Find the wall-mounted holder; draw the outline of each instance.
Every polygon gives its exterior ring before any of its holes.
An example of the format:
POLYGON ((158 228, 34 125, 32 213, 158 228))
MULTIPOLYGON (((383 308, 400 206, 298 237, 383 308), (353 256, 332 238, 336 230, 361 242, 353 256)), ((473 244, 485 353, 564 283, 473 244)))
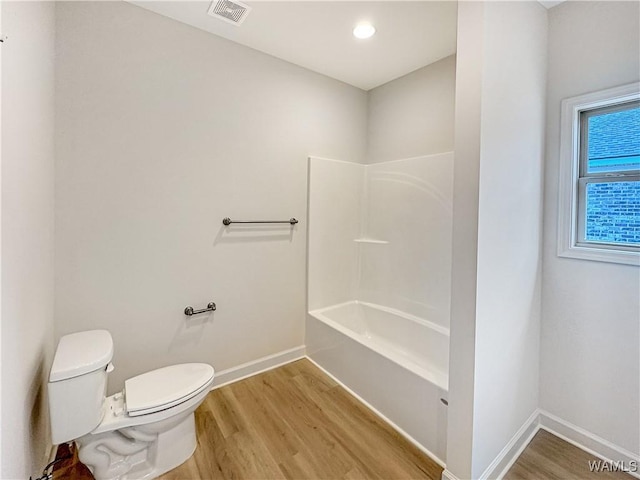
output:
POLYGON ((215 303, 214 302, 210 302, 207 306, 207 308, 199 310, 194 310, 192 306, 187 306, 184 311, 185 316, 190 316, 203 313, 216 311, 217 308, 215 303))
POLYGON ((258 220, 244 221, 232 220, 228 217, 224 217, 222 221, 223 225, 228 226, 235 223, 238 224, 283 224, 287 223, 292 225, 292 226, 298 223, 298 220, 295 218, 291 218, 288 220, 258 220))

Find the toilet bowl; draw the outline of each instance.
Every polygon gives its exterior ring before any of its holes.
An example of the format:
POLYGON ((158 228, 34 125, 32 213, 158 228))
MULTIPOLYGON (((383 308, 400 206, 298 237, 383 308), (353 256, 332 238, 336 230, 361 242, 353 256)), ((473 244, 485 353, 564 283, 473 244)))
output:
POLYGON ((214 379, 214 370, 209 364, 193 363, 168 366, 126 380, 124 390, 106 398, 107 375, 112 371, 113 342, 108 331, 95 330, 62 336, 57 348, 49 379, 49 403, 53 444, 75 441, 78 446, 79 459, 91 470, 96 480, 152 479, 180 465, 192 455, 197 444, 194 412, 208 394, 214 379))

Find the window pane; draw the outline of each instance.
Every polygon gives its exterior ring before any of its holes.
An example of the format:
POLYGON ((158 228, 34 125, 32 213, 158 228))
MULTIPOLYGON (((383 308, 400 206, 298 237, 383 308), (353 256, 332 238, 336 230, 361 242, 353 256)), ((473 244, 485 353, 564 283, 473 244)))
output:
POLYGON ((640 181, 627 181, 620 182, 586 183, 586 205, 585 240, 593 242, 612 243, 631 245, 640 245, 640 181))
POLYGON ((600 173, 635 170, 640 170, 640 107, 637 106, 626 110, 590 116, 588 120, 588 173, 600 173))

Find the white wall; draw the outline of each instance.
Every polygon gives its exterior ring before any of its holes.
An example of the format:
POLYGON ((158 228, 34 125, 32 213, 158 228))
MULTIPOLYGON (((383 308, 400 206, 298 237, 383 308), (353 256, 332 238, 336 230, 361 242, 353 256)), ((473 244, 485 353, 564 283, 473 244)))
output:
POLYGON ((9 38, 2 45, 2 163, 1 198, 2 246, 2 346, 1 350, 2 406, 1 429, 2 441, 0 478, 26 478, 42 471, 50 450, 49 425, 46 398, 46 382, 53 349, 54 290, 53 285, 54 250, 53 246, 54 156, 54 4, 50 2, 2 2, 2 33, 9 38))
POLYGON ((549 10, 549 49, 545 183, 543 301, 541 349, 541 407, 555 415, 638 455, 640 450, 640 274, 638 267, 556 257, 557 227, 560 115, 561 99, 637 81, 640 75, 640 5, 636 2, 603 2, 567 2, 549 10))
MULTIPOLYGON (((2 171, 2 155, 1 151, 2 139, 2 72, 2 50, 0 47, 0 273, 2 267, 2 223, 1 219, 2 205, 2 171)), ((2 275, 0 274, 0 362, 2 358, 2 297, 1 293, 2 285, 2 275)), ((0 365, 0 430, 1 432, 3 420, 2 411, 2 369, 0 365)), ((0 433, 0 475, 3 470, 2 439, 2 436, 0 433)), ((2 7, 0 4, 0 30, 2 26, 2 7)))
POLYGON ((472 478, 478 478, 487 468, 538 407, 539 349, 541 296, 542 180, 544 148, 547 32, 547 10, 536 2, 491 2, 486 5, 482 91, 481 144, 479 191, 474 419, 472 478))
POLYGON ((456 67, 454 161, 451 309, 450 330, 449 391, 449 401, 447 423, 447 470, 460 479, 471 478, 473 427, 476 299, 477 275, 478 209, 480 150, 480 129, 483 58, 484 2, 458 2, 457 61, 456 67))
POLYGON ((361 236, 388 241, 384 244, 359 244, 359 266, 358 299, 396 308, 448 327, 450 304, 451 246, 453 154, 448 153, 453 150, 454 124, 454 98, 456 75, 455 54, 368 91, 367 167, 364 182, 361 236))
POLYGON ((109 391, 121 388, 125 378, 153 368, 184 361, 209 361, 218 371, 304 344, 307 156, 313 155, 362 161, 365 153, 366 99, 365 92, 123 2, 57 3, 56 296, 57 335, 92 328, 109 328, 115 340, 114 372, 109 391), (222 227, 221 220, 225 215, 237 219, 300 219, 297 227, 222 227), (186 320, 184 306, 204 307, 211 299, 218 303, 217 313, 186 320))
POLYGON ((367 147, 367 163, 376 163, 452 151, 454 138, 454 96, 456 75, 455 68, 456 56, 452 55, 369 91, 369 109, 367 147))
POLYGON ((546 10, 536 2, 460 2, 459 8, 456 97, 453 264, 447 464, 448 473, 461 479, 501 473, 488 469, 538 406, 538 388, 542 203, 542 179, 546 74, 546 10))

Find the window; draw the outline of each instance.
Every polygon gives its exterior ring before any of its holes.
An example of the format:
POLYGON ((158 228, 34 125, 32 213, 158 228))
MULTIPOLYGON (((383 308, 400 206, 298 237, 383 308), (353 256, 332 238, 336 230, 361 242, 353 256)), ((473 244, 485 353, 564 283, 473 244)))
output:
POLYGON ((629 85, 564 100, 562 112, 559 231, 558 255, 566 257, 640 265, 640 83, 629 85))

